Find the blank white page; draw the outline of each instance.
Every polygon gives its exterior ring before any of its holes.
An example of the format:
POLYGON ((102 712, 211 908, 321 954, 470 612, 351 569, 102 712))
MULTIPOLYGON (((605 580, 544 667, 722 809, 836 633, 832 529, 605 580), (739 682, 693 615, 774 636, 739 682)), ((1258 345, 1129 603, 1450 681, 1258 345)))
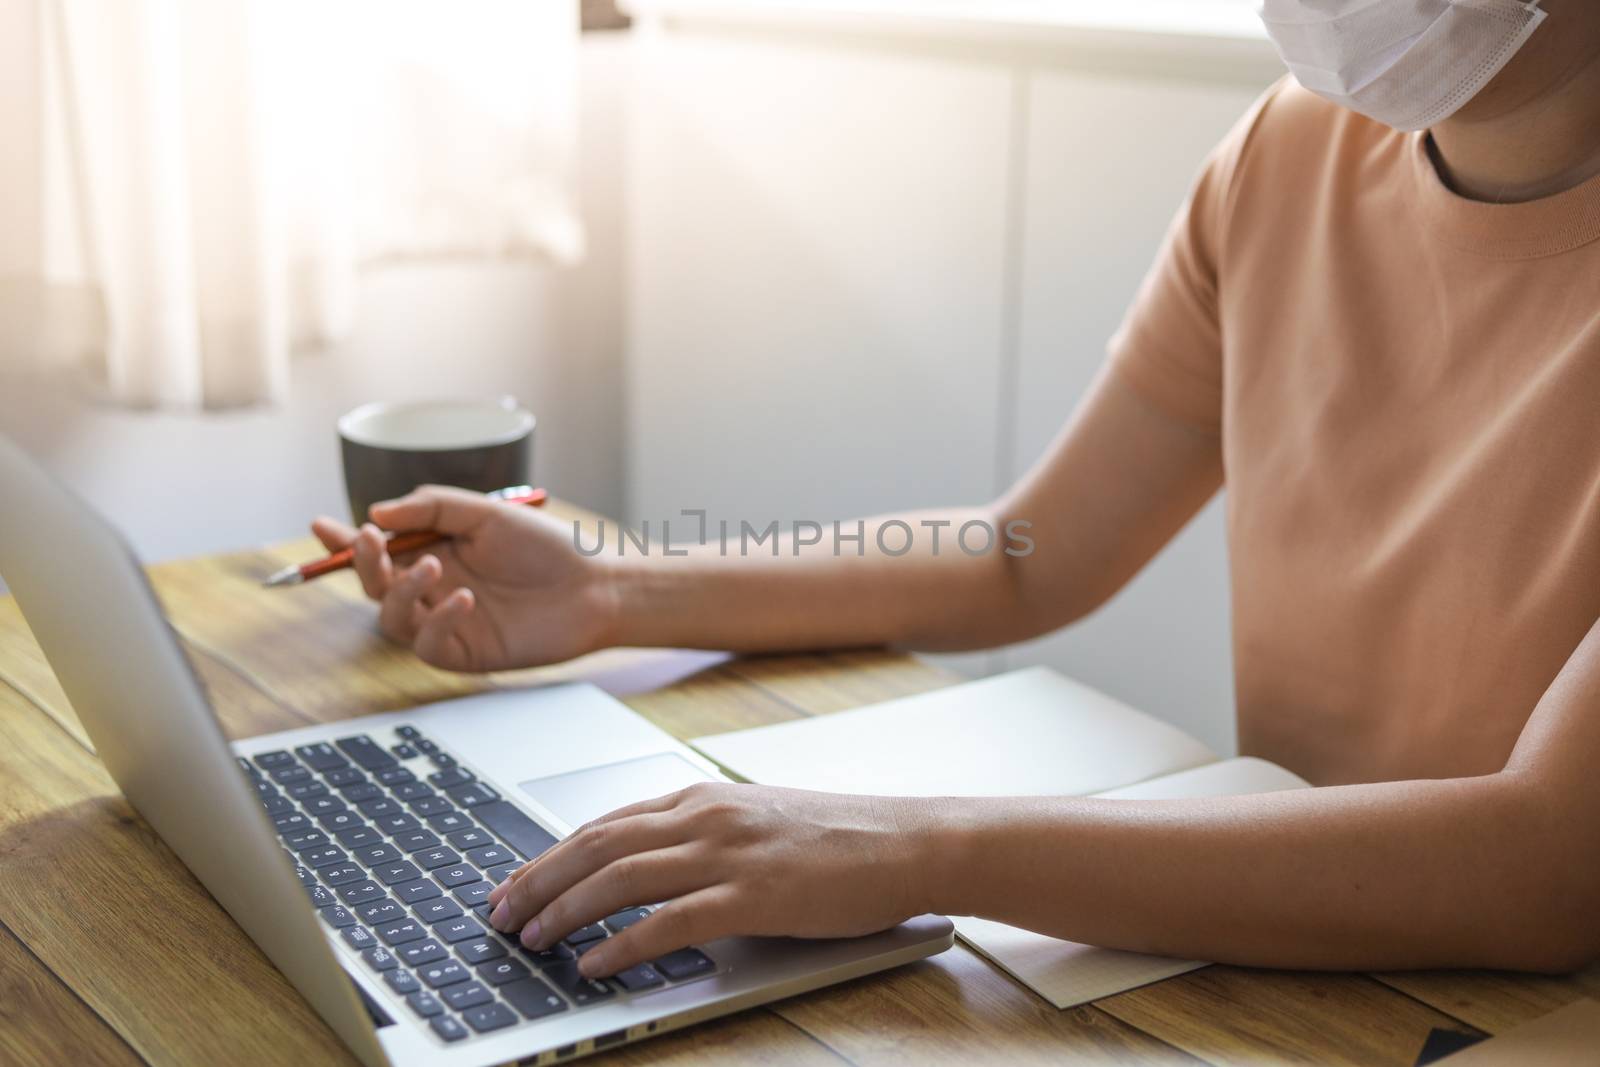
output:
POLYGON ((850 711, 696 739, 694 747, 739 777, 759 783, 825 791, 908 796, 1054 795, 1088 794, 1131 784, 1215 761, 1217 755, 1183 731, 1046 668, 1034 667, 850 711))

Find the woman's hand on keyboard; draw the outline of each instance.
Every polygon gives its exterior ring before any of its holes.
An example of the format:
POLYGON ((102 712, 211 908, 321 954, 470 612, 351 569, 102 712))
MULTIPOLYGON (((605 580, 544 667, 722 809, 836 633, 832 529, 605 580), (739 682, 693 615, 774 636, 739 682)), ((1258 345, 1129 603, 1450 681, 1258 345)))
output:
POLYGON ((425 486, 402 498, 373 506, 373 521, 357 531, 331 518, 318 518, 311 528, 330 552, 355 543, 355 569, 368 596, 380 604, 379 628, 391 639, 414 650, 426 662, 446 669, 468 671, 500 670, 561 661, 605 646, 616 614, 616 599, 607 562, 603 557, 587 557, 577 552, 571 526, 535 509, 507 505, 464 490, 425 486), (450 537, 412 559, 391 559, 384 549, 384 531, 436 530, 450 537))
POLYGON ((518 870, 491 894, 491 924, 533 948, 545 949, 576 929, 633 906, 659 901, 671 902, 582 954, 578 966, 589 977, 609 975, 684 947, 731 935, 821 937, 854 936, 883 930, 929 909, 922 895, 940 857, 938 800, 843 795, 730 783, 704 783, 611 813, 587 825, 518 870))

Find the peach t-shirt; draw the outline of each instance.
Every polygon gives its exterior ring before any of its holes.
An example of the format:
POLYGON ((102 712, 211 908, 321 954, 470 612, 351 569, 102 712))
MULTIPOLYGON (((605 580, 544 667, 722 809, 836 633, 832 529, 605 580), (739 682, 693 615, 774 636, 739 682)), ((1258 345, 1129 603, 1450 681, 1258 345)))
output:
POLYGON ((1430 160, 1425 135, 1400 133, 1321 100, 1286 80, 1267 94, 1211 156, 1112 347, 1111 364, 1126 382, 1171 414, 1214 436, 1225 467, 1240 747, 1323 783, 1484 774, 1501 769, 1530 712, 1600 612, 1600 178, 1549 198, 1509 206, 1470 201, 1448 191, 1430 160))

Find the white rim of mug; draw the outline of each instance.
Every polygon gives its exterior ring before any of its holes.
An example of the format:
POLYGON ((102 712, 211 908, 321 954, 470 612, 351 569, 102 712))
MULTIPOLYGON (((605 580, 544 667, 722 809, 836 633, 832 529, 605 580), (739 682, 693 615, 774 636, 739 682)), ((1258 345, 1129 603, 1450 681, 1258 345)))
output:
POLYGON ((379 450, 402 452, 445 452, 496 447, 514 442, 531 434, 536 425, 536 417, 508 396, 498 401, 467 399, 401 402, 377 401, 361 405, 341 415, 337 422, 337 430, 341 438, 355 444, 379 450), (516 426, 506 432, 469 443, 435 446, 404 445, 379 441, 363 434, 358 428, 359 423, 377 414, 446 406, 468 407, 506 412, 516 418, 516 426))

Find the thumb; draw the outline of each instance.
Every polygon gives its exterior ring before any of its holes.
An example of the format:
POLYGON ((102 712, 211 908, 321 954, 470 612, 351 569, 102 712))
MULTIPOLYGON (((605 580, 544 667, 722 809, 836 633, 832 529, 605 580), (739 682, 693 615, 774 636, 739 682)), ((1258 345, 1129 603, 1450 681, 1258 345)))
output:
POLYGON ((456 488, 425 485, 400 498, 375 504, 370 508, 370 517, 375 524, 390 531, 432 530, 451 535, 469 534, 489 517, 498 504, 482 494, 456 488))

